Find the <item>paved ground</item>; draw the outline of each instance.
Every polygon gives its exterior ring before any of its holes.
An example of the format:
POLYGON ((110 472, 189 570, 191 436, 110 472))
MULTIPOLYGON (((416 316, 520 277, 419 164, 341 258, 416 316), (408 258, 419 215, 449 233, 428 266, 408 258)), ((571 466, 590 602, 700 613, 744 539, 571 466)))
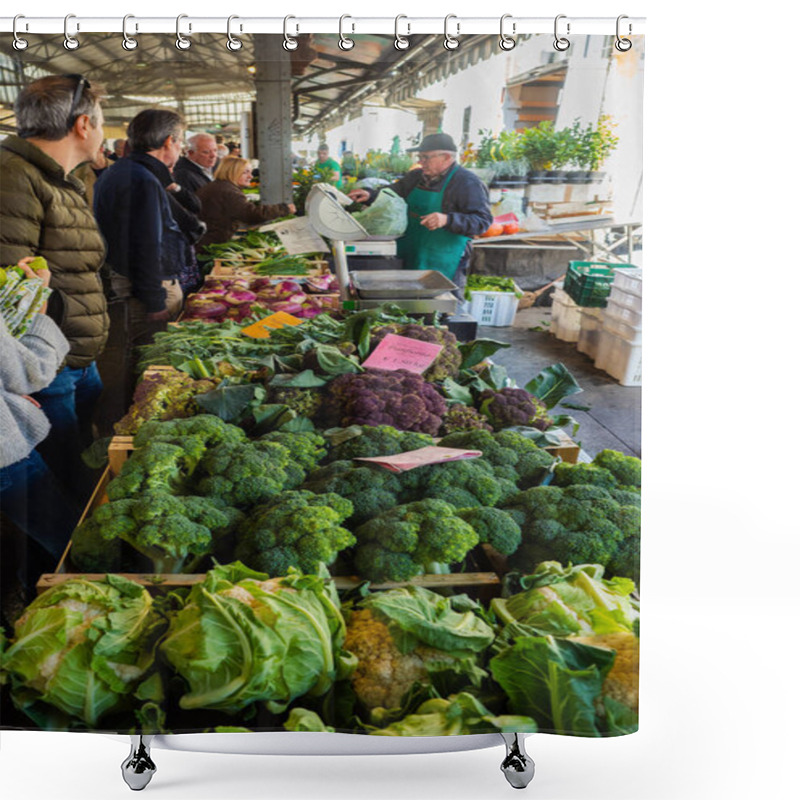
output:
POLYGON ((608 374, 595 368, 591 359, 585 354, 578 352, 575 343, 562 342, 546 331, 550 318, 550 308, 530 308, 518 312, 513 327, 478 327, 478 338, 490 338, 511 343, 512 347, 497 352, 493 357, 494 361, 507 367, 510 374, 521 387, 537 374, 542 368, 561 361, 573 375, 584 391, 569 398, 565 401, 588 407, 589 411, 565 410, 581 424, 574 438, 591 457, 606 447, 641 457, 641 387, 623 387, 608 374))

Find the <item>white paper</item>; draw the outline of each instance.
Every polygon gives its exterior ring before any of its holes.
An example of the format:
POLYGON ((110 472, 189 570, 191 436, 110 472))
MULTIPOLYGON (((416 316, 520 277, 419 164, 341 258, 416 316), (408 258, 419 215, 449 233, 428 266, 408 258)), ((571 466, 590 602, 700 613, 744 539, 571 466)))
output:
POLYGON ((261 226, 260 231, 274 231, 278 236, 282 244, 288 253, 294 255, 322 252, 330 252, 329 248, 324 239, 316 233, 307 217, 300 217, 292 219, 261 226))

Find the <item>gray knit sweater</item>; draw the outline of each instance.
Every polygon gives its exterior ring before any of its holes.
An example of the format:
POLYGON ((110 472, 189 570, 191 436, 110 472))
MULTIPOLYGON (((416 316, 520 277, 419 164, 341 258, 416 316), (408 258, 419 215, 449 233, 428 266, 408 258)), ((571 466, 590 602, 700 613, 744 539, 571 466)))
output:
POLYGON ((39 391, 52 382, 69 349, 69 343, 53 320, 43 314, 36 314, 25 334, 17 340, 10 334, 4 320, 0 315, 0 468, 8 466, 26 458, 39 443, 45 439, 50 428, 50 424, 44 412, 22 396, 39 391))

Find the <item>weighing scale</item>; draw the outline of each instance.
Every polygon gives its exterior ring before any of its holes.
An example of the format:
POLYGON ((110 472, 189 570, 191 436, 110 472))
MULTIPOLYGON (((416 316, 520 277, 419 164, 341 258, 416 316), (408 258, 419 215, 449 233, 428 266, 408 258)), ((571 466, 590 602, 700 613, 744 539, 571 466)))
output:
POLYGON ((349 272, 345 242, 352 252, 388 251, 398 237, 372 237, 344 207, 353 203, 349 197, 328 184, 314 184, 306 198, 306 215, 315 231, 331 241, 336 276, 340 289, 342 308, 346 310, 357 310, 376 307, 388 302, 394 303, 410 313, 427 314, 437 313, 456 314, 458 300, 452 292, 457 286, 442 274, 434 270, 374 270, 349 272))

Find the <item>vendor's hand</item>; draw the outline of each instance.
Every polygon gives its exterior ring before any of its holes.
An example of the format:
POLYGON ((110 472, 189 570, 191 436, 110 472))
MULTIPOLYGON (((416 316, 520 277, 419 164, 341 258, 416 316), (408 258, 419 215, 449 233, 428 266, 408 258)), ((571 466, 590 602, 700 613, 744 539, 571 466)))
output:
POLYGON ((289 203, 287 206, 288 212, 291 214, 296 214, 296 207, 294 203, 289 203))
POLYGON ((363 203, 368 201, 370 196, 369 192, 363 189, 357 189, 348 193, 348 196, 355 202, 363 203))
POLYGON ((435 212, 424 216, 420 220, 420 224, 430 230, 436 230, 444 227, 447 223, 448 218, 446 214, 435 212))
POLYGON ((51 273, 49 269, 34 270, 28 265, 37 257, 31 256, 22 258, 18 261, 16 266, 22 269, 27 278, 37 278, 42 281, 44 286, 49 286, 51 278, 51 273))
POLYGON ((166 308, 162 310, 157 312, 149 312, 146 317, 148 322, 156 322, 169 321, 170 317, 169 311, 166 308))

